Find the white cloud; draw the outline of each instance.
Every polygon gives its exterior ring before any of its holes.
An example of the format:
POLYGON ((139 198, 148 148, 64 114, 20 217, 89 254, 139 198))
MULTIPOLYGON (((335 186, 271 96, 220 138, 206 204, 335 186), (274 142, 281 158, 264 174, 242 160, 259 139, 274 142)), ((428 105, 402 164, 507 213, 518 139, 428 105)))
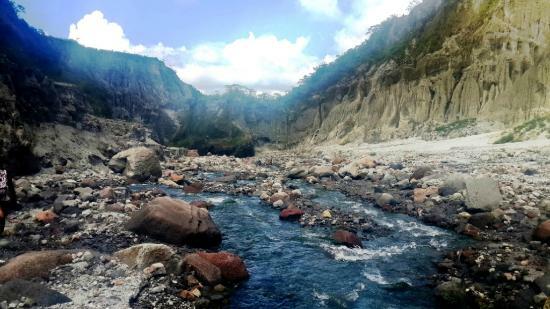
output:
POLYGON ((338 4, 338 0, 299 0, 300 5, 307 10, 313 13, 324 16, 331 17, 338 17, 341 13, 338 4))
POLYGON ((182 47, 177 48, 166 46, 161 43, 153 46, 133 45, 125 35, 123 29, 118 23, 108 21, 101 11, 95 11, 84 16, 80 21, 70 26, 69 38, 74 40, 87 47, 139 54, 158 58, 174 69, 182 80, 193 85, 206 93, 223 89, 226 84, 240 84, 264 92, 275 92, 288 91, 305 75, 311 73, 313 69, 321 60, 314 56, 308 55, 305 50, 309 42, 308 38, 300 37, 293 41, 277 37, 273 35, 264 35, 256 36, 251 33, 248 37, 240 38, 230 43, 205 43, 189 49, 182 47))
POLYGON ((131 49, 130 42, 126 37, 121 26, 116 23, 110 22, 105 18, 102 12, 96 10, 91 13, 86 15, 75 24, 70 24, 69 39, 75 40, 84 46, 117 51, 128 51, 131 49))
POLYGON ((75 24, 70 24, 69 34, 68 38, 76 41, 84 46, 100 49, 139 54, 164 59, 170 59, 177 56, 186 50, 185 47, 175 48, 164 46, 161 42, 156 45, 147 47, 143 45, 133 45, 126 36, 122 27, 117 23, 108 21, 101 11, 96 10, 91 13, 86 15, 75 24))
POLYGON ((343 52, 360 44, 368 38, 367 33, 369 28, 380 23, 392 15, 403 15, 407 13, 411 0, 353 0, 349 14, 344 17, 342 29, 337 32, 334 38, 338 51, 343 52))
POLYGON ((315 65, 319 63, 319 58, 306 54, 305 49, 309 42, 309 38, 299 37, 294 42, 286 39, 280 39, 273 35, 262 35, 257 37, 251 33, 248 37, 238 39, 228 44, 218 43, 208 43, 198 46, 191 50, 191 57, 188 64, 176 70, 181 79, 209 92, 222 90, 224 85, 233 84, 240 84, 264 92, 277 92, 289 90, 305 75, 311 73, 315 65))

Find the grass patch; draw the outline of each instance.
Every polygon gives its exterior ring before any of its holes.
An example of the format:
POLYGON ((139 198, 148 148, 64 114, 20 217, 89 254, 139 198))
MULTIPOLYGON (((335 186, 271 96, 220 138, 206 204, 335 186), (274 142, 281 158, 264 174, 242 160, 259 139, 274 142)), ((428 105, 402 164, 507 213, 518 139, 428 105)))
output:
POLYGON ((453 132, 467 128, 476 124, 476 119, 462 119, 464 120, 459 120, 452 123, 437 127, 435 130, 438 133, 442 135, 447 135, 453 132))
POLYGON ((510 131, 504 133, 494 144, 502 144, 515 142, 519 142, 539 137, 539 136, 543 135, 550 139, 550 115, 536 117, 519 125, 515 127, 510 131))
POLYGON ((504 144, 513 142, 517 142, 516 139, 516 138, 513 133, 508 133, 503 136, 493 143, 496 144, 504 144))

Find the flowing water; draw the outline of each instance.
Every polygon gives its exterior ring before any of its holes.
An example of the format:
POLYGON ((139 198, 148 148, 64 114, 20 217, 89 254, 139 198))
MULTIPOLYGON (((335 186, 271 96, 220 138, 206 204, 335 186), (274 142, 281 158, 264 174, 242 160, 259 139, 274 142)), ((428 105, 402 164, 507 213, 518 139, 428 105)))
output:
POLYGON ((434 227, 428 226, 408 216, 385 213, 367 204, 356 201, 337 192, 327 191, 300 184, 302 191, 314 196, 314 201, 320 204, 365 213, 374 218, 376 222, 389 228, 389 235, 364 241, 364 249, 351 249, 333 244, 330 238, 331 232, 323 227, 302 228, 296 223, 279 221, 278 211, 264 205, 256 197, 232 197, 222 194, 204 194, 190 195, 174 189, 162 188, 171 196, 188 201, 200 199, 212 201, 216 206, 211 210, 211 215, 224 234, 221 249, 236 253, 244 259, 251 275, 249 280, 243 283, 232 296, 232 307, 237 308, 430 308, 435 306, 432 288, 428 287, 430 274, 436 273, 434 263, 448 250, 462 242, 461 238, 453 233, 434 227))

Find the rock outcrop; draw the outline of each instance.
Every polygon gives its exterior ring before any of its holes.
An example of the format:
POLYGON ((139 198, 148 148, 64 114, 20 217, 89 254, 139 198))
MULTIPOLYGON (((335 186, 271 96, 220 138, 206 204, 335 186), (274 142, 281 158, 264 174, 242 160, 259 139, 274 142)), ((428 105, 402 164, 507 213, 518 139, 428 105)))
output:
POLYGON ((116 172, 122 173, 132 182, 144 182, 150 180, 155 180, 162 176, 162 172, 159 159, 155 152, 151 149, 144 147, 136 147, 117 153, 109 162, 109 167, 116 172))

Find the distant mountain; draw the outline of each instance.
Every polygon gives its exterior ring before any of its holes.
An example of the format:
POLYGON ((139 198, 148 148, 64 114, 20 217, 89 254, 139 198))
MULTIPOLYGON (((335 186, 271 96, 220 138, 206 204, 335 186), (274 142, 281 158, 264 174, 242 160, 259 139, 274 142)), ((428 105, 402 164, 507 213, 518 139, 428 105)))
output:
POLYGON ((249 134, 245 133, 228 118, 219 119, 215 114, 219 110, 209 108, 209 99, 193 87, 182 82, 173 70, 157 59, 137 55, 86 48, 75 42, 47 36, 18 17, 17 7, 9 0, 0 0, 0 134, 0 159, 15 149, 28 153, 32 151, 17 148, 23 144, 29 144, 33 134, 32 128, 40 123, 51 122, 80 127, 82 118, 88 114, 106 118, 119 119, 143 123, 152 130, 153 136, 157 141, 169 145, 174 144, 207 150, 215 153, 249 155, 254 153, 253 142, 249 134), (198 130, 191 123, 201 118, 202 125, 209 128, 223 127, 214 138, 208 135, 198 136, 209 132, 198 130), (23 142, 14 137, 14 132, 24 129, 26 137, 23 142), (214 112, 210 116, 204 112, 214 112))

